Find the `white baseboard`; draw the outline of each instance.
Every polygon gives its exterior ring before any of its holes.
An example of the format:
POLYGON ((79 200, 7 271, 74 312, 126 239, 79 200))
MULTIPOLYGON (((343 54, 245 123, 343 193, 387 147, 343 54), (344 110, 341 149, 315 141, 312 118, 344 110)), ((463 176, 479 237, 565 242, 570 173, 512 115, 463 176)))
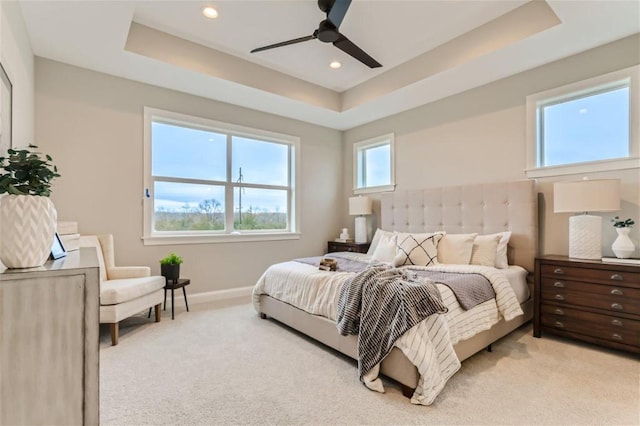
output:
MULTIPOLYGON (((254 286, 249 286, 247 287, 219 290, 197 293, 189 293, 189 287, 186 287, 187 295, 189 305, 240 298, 246 298, 247 302, 251 301, 251 296, 254 286)), ((175 291, 174 300, 176 306, 185 307, 184 299, 182 291, 179 289, 175 291)), ((171 305, 170 297, 171 298, 170 290, 167 293, 167 304, 169 309, 171 305)))

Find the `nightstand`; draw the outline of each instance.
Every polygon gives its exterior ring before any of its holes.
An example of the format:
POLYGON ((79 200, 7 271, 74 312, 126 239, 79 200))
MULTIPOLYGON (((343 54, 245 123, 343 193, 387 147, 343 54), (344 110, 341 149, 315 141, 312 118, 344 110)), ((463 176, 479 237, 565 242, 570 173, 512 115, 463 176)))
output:
POLYGON ((368 249, 369 249, 370 243, 360 243, 350 242, 344 243, 342 242, 328 241, 328 253, 335 252, 345 252, 367 253, 368 249))
POLYGON ((640 353, 640 267, 633 265, 606 263, 598 261, 571 259, 564 256, 546 256, 535 259, 534 313, 534 337, 541 337, 543 332, 580 340, 611 348, 640 353))

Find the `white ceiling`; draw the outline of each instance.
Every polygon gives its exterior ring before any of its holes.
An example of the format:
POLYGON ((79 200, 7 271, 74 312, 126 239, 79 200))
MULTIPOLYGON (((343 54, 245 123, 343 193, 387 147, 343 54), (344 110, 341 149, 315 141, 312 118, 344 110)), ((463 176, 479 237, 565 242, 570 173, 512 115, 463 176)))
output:
POLYGON ((527 0, 442 1, 354 0, 339 30, 382 64, 382 68, 370 69, 331 45, 315 40, 253 54, 248 53, 253 48, 311 34, 325 16, 314 1, 244 1, 240 0, 190 1, 37 1, 21 0, 20 4, 35 55, 98 71, 339 129, 346 129, 405 110, 640 32, 640 0, 582 1, 550 0, 546 2, 552 12, 534 15, 527 0), (213 4, 220 13, 216 20, 205 19, 200 12, 204 4, 213 4), (534 24, 529 22, 549 13, 557 22, 534 24), (167 40, 176 42, 180 52, 180 61, 173 57, 167 40), (133 28, 156 30, 148 31, 136 42, 133 28), (336 71, 327 66, 333 60, 339 60, 344 65, 336 71), (167 49, 153 50, 153 38, 164 43, 167 49), (521 21, 505 19, 519 13, 521 21), (128 48, 135 40, 137 48, 128 48))

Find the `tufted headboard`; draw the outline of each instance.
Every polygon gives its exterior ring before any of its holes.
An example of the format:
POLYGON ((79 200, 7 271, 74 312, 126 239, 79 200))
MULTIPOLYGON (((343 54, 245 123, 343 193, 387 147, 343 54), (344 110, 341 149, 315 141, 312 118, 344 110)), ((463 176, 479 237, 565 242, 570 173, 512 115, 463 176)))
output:
POLYGON ((381 198, 381 229, 390 231, 411 232, 426 232, 445 231, 449 233, 469 233, 488 234, 505 231, 513 231, 508 247, 508 255, 509 263, 521 266, 533 273, 534 262, 537 251, 538 228, 537 197, 533 180, 503 183, 466 185, 384 193, 381 198))

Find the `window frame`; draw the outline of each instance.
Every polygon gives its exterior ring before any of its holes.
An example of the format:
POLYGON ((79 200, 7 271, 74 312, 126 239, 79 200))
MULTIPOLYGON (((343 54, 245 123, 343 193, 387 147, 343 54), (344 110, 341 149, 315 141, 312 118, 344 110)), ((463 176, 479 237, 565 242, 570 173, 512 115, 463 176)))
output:
POLYGON ((527 96, 526 101, 526 167, 525 172, 528 178, 537 178, 608 171, 640 168, 640 65, 631 67, 573 83, 527 96), (600 93, 617 86, 628 80, 629 90, 629 157, 549 166, 539 166, 539 157, 540 153, 539 120, 540 108, 544 106, 600 93))
POLYGON ((247 127, 144 106, 144 136, 143 215, 143 245, 150 245, 220 243, 248 241, 264 241, 300 239, 300 204, 296 193, 299 187, 300 143, 299 137, 247 127), (154 120, 167 124, 225 134, 227 139, 226 160, 226 181, 221 181, 180 178, 152 177, 152 124, 154 120), (219 185, 225 187, 225 200, 219 200, 225 204, 225 230, 189 231, 154 231, 154 201, 153 190, 155 181, 163 181, 219 185), (232 176, 232 145, 231 140, 234 136, 287 145, 289 150, 288 174, 289 182, 287 186, 233 182, 232 176), (229 206, 234 206, 234 190, 236 188, 276 189, 288 191, 287 210, 287 228, 282 230, 236 230, 228 227, 233 224, 234 212, 229 206))
POLYGON ((393 133, 383 135, 357 142, 353 144, 353 194, 364 194, 369 193, 391 191, 395 190, 395 134, 393 133), (358 169, 359 153, 364 150, 378 147, 389 144, 390 150, 390 183, 386 185, 358 187, 358 169))

